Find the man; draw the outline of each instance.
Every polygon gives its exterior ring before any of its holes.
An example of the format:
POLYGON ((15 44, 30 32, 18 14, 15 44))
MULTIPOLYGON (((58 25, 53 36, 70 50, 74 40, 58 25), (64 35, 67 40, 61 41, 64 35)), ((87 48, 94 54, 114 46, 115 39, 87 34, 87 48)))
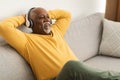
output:
POLYGON ((24 16, 18 16, 9 18, 5 20, 0 23, 0 35, 14 48, 24 57, 31 66, 31 67, 33 71, 36 76, 37 80, 49 80, 54 78, 56 80, 91 80, 101 80, 120 80, 120 75, 119 73, 114 76, 115 75, 108 74, 102 73, 104 72, 97 71, 79 62, 77 62, 78 60, 64 40, 63 38, 66 31, 69 25, 71 17, 70 13, 66 11, 62 10, 52 10, 47 12, 45 9, 38 7, 36 8, 32 8, 28 13, 28 15, 26 15, 26 19, 24 16), (22 32, 15 28, 25 23, 28 27, 32 28, 33 33, 30 34, 22 32), (51 19, 55 19, 56 20, 54 24, 51 24, 51 19), (61 70, 62 68, 62 72, 61 70))

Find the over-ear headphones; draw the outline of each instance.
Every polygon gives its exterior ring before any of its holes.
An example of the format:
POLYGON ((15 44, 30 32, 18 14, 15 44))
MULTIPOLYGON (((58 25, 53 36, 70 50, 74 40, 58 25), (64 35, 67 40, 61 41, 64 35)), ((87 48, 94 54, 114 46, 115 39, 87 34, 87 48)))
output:
POLYGON ((30 20, 30 13, 32 9, 36 9, 35 8, 36 7, 31 8, 28 12, 25 17, 26 20, 25 25, 29 28, 31 28, 33 26, 33 22, 31 18, 30 20))

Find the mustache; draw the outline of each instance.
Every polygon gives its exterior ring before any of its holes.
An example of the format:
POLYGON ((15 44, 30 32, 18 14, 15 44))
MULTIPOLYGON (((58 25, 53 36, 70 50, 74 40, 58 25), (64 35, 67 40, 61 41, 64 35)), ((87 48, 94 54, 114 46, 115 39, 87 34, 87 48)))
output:
POLYGON ((47 25, 51 26, 51 23, 49 22, 44 22, 43 25, 45 26, 49 26, 47 25))

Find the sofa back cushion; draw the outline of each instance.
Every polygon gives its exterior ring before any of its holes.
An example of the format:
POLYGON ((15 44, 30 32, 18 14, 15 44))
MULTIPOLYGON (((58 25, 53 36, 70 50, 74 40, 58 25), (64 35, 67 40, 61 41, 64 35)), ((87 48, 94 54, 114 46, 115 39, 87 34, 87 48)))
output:
POLYGON ((92 57, 97 54, 99 46, 99 43, 101 38, 101 34, 102 24, 103 14, 101 13, 96 13, 91 15, 90 15, 81 19, 78 19, 74 21, 72 21, 68 30, 65 35, 65 39, 69 45, 70 47, 78 58, 81 60, 85 60, 92 57))
POLYGON ((3 45, 7 44, 4 39, 0 36, 0 46, 3 45))

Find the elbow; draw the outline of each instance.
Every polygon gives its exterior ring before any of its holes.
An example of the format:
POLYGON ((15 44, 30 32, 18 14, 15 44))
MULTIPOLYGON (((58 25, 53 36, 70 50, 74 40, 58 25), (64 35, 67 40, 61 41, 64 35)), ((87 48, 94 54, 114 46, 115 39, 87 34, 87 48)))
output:
POLYGON ((69 11, 68 16, 68 18, 71 19, 72 17, 71 13, 69 11))
POLYGON ((5 29, 7 25, 8 24, 3 23, 5 22, 0 22, 0 33, 5 31, 7 29, 5 29))
POLYGON ((2 23, 4 22, 0 22, 0 31, 3 27, 4 26, 6 25, 2 23))
POLYGON ((72 17, 71 13, 67 11, 66 14, 66 19, 70 21, 72 17))
POLYGON ((66 17, 70 19, 71 19, 72 15, 71 14, 69 11, 65 11, 66 17))
POLYGON ((1 35, 2 27, 2 23, 0 21, 0 33, 1 35))
POLYGON ((0 21, 0 30, 1 32, 2 23, 0 21))
POLYGON ((61 18, 63 18, 67 20, 71 20, 71 13, 69 11, 65 10, 59 10, 60 19, 61 18))

